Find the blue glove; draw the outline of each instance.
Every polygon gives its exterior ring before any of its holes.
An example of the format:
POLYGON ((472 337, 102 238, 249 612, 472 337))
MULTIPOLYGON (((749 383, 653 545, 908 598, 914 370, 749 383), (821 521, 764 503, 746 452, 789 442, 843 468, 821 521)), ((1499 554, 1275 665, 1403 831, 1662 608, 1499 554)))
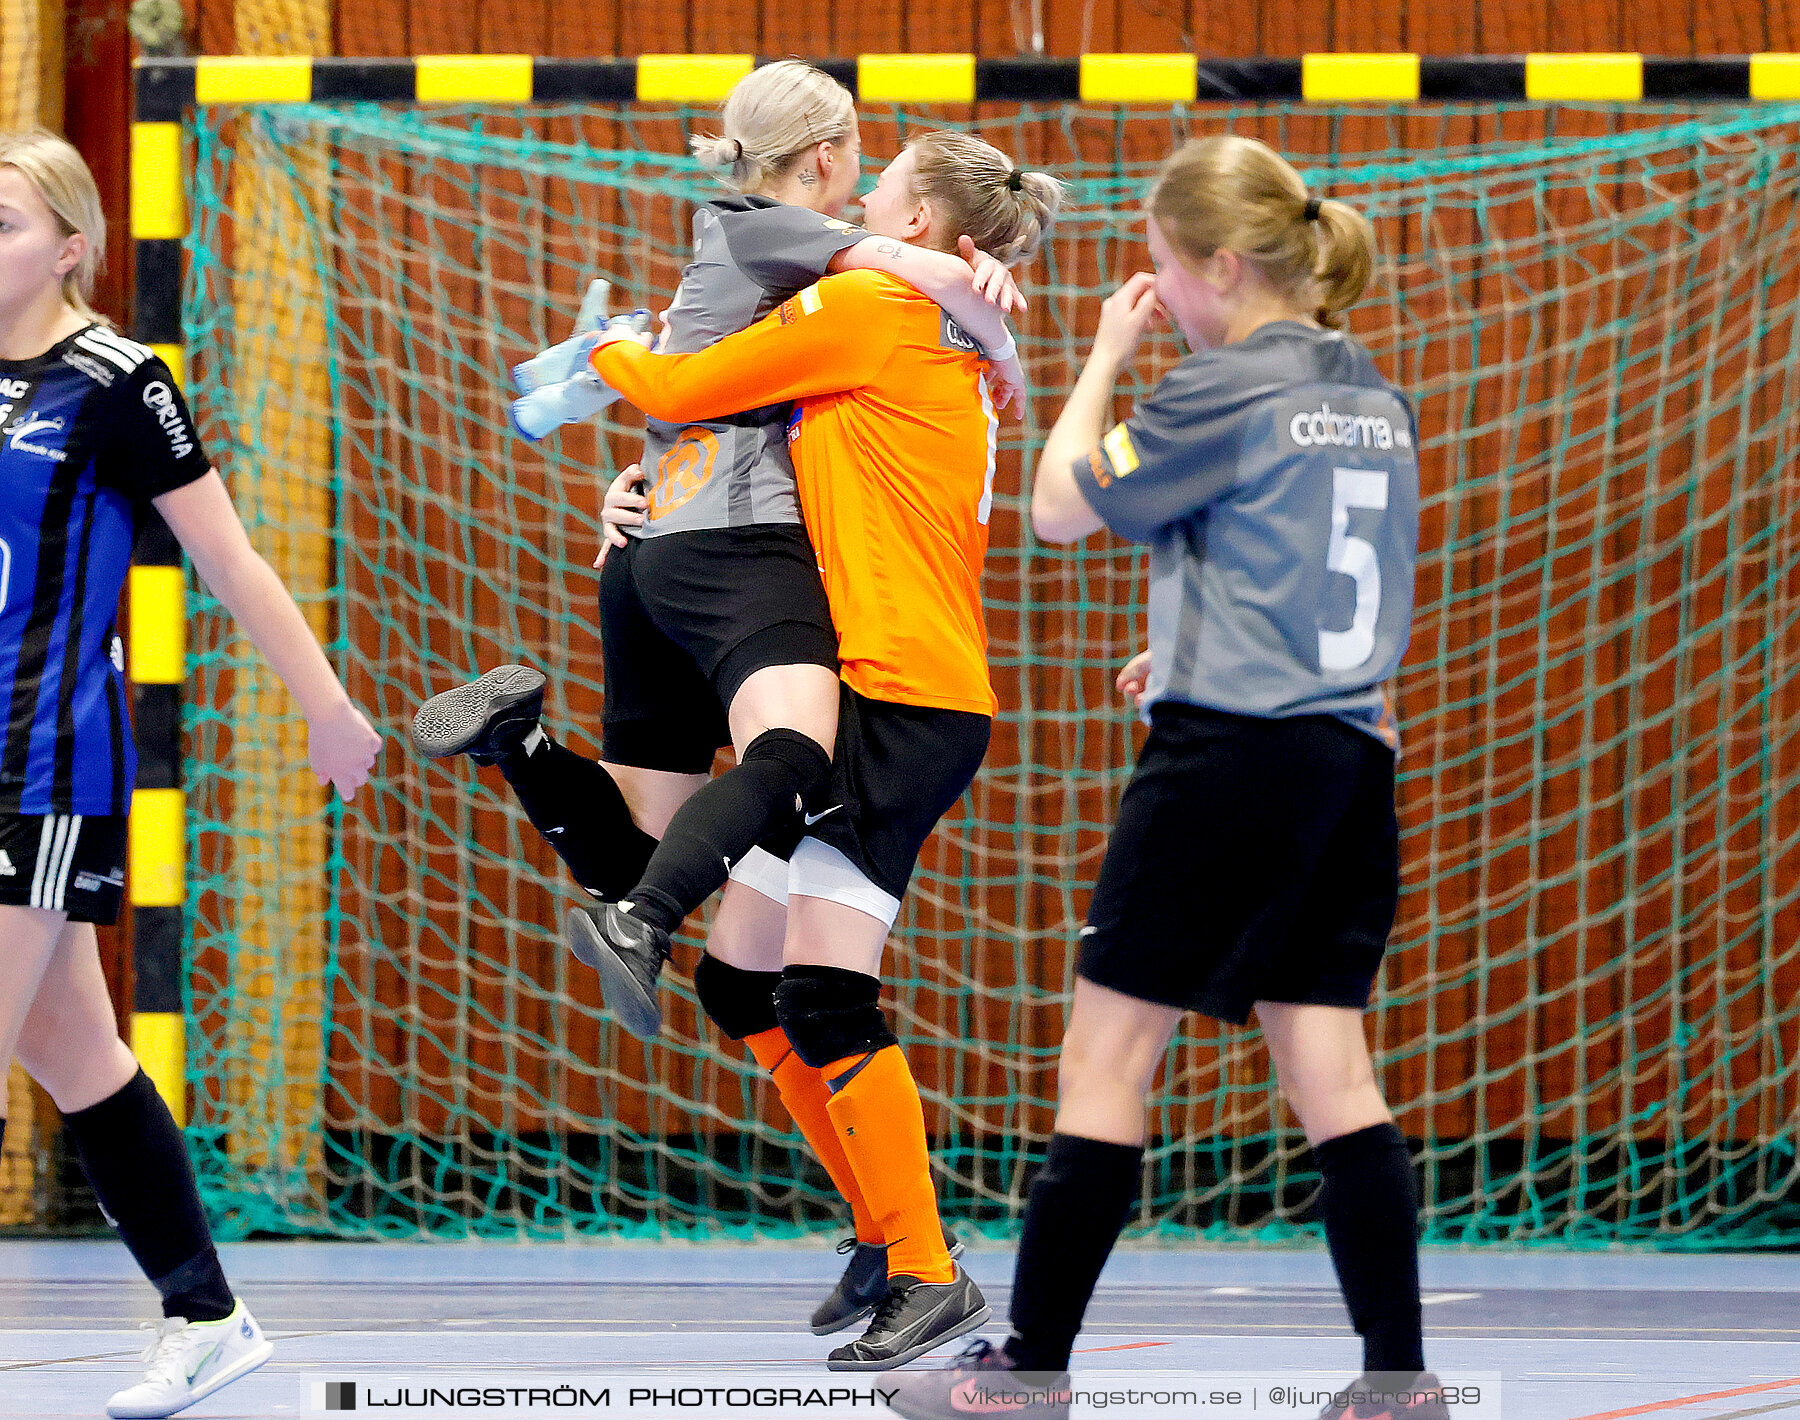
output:
POLYGON ((575 375, 586 354, 580 347, 582 342, 603 326, 612 283, 607 278, 597 277, 590 281, 574 322, 571 338, 512 368, 512 377, 519 394, 528 394, 544 386, 561 382, 575 375))
MULTIPOLYGON (((544 361, 566 347, 579 349, 579 358, 572 361, 574 373, 556 382, 536 385, 511 403, 513 426, 527 439, 536 443, 559 426, 594 416, 619 397, 593 370, 587 359, 595 348, 624 339, 646 345, 650 344, 650 313, 643 309, 611 318, 601 330, 588 332, 536 357, 529 365, 544 361)), ((539 373, 555 370, 554 364, 541 365, 539 373)))
POLYGON ((601 412, 617 399, 617 393, 590 372, 558 383, 540 387, 511 402, 512 422, 519 433, 532 442, 538 441, 562 425, 583 420, 601 412))
POLYGON ((647 309, 640 308, 630 313, 613 317, 596 327, 582 331, 513 367, 512 376, 516 388, 521 395, 528 395, 541 388, 573 378, 586 367, 589 356, 607 333, 616 339, 623 330, 639 336, 650 330, 651 316, 647 309))
POLYGON ((516 388, 521 395, 530 395, 536 391, 569 380, 580 372, 600 338, 600 330, 590 329, 566 340, 513 367, 512 376, 516 388))

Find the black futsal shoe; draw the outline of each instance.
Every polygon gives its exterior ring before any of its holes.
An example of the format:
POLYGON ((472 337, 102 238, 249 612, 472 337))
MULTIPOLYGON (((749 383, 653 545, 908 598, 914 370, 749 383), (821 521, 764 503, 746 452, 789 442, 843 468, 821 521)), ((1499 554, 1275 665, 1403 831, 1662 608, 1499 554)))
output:
POLYGON ((1337 1394, 1320 1416, 1320 1420, 1449 1420, 1449 1413, 1442 1394, 1441 1382, 1432 1372, 1408 1373, 1366 1373, 1337 1394))
MULTIPOLYGON (((853 1237, 842 1240, 836 1249, 839 1254, 851 1254, 841 1277, 829 1296, 815 1311, 811 1320, 811 1329, 814 1335, 832 1334, 871 1314, 888 1292, 887 1245, 861 1242, 853 1237)), ((951 1259, 961 1257, 965 1245, 946 1229, 943 1236, 951 1259)))
POLYGON ((647 1041, 660 1035, 662 1019, 656 992, 659 973, 671 954, 670 934, 628 912, 628 902, 597 902, 591 908, 571 907, 564 918, 564 940, 572 954, 599 975, 604 1003, 629 1033, 647 1041))
POLYGON ((412 722, 411 737, 417 750, 435 759, 464 752, 479 765, 491 765, 520 748, 540 722, 547 677, 540 671, 521 665, 503 665, 487 672, 473 682, 433 695, 420 706, 412 722))
POLYGON ((1069 1372, 1025 1372, 1014 1370, 1006 1352, 984 1340, 975 1340, 948 1370, 917 1371, 897 1379, 895 1391, 886 1400, 890 1409, 909 1420, 963 1420, 967 1417, 1004 1416, 1035 1420, 1068 1420, 1072 1396, 1069 1372))
POLYGON ((979 1326, 991 1316, 991 1310, 975 1283, 958 1263, 952 1282, 934 1285, 903 1274, 890 1279, 887 1294, 876 1308, 869 1328, 859 1340, 831 1351, 826 1365, 832 1371, 873 1371, 893 1369, 979 1326))

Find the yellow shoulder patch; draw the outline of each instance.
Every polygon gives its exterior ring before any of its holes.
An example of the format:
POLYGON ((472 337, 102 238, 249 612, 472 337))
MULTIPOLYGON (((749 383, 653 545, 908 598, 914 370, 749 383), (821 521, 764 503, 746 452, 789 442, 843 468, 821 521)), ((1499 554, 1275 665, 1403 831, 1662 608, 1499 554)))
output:
POLYGON ((1102 439, 1102 445, 1117 477, 1123 478, 1138 468, 1140 461, 1130 438, 1126 424, 1120 422, 1102 439))
POLYGON ((798 299, 801 309, 805 313, 815 313, 821 309, 821 297, 817 283, 798 292, 798 299))

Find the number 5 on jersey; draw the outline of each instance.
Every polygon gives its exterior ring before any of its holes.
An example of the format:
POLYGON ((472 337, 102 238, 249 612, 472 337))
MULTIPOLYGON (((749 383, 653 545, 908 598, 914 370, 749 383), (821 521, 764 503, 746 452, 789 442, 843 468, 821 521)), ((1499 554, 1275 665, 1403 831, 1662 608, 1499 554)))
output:
POLYGON ((1351 671, 1361 666, 1373 655, 1381 592, 1380 568, 1375 547, 1365 539, 1348 532, 1351 508, 1385 511, 1388 505, 1389 474, 1385 472, 1341 468, 1333 469, 1333 497, 1331 526, 1326 557, 1327 570, 1349 576, 1356 586, 1355 608, 1350 629, 1342 631, 1319 629, 1319 666, 1326 671, 1351 671))

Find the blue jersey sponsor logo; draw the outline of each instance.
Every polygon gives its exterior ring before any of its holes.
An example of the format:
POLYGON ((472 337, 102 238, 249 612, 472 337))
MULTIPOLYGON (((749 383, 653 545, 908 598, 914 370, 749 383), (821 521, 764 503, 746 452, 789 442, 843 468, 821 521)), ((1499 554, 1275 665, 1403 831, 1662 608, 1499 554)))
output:
POLYGON ((34 416, 21 419, 9 431, 9 446, 19 452, 44 458, 60 463, 67 459, 64 449, 50 447, 34 440, 34 436, 65 432, 66 420, 61 417, 34 416))

